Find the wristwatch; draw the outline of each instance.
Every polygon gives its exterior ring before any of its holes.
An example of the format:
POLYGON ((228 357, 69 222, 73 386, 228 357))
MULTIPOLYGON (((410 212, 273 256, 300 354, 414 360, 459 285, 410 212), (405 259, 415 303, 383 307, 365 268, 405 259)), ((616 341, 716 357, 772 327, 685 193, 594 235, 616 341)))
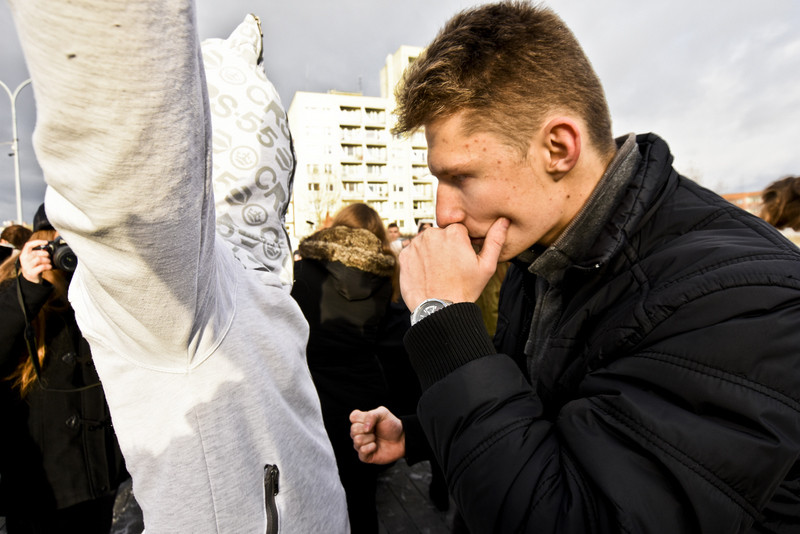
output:
POLYGON ((454 303, 448 300, 432 298, 424 301, 415 309, 411 316, 411 325, 413 326, 422 319, 454 303))

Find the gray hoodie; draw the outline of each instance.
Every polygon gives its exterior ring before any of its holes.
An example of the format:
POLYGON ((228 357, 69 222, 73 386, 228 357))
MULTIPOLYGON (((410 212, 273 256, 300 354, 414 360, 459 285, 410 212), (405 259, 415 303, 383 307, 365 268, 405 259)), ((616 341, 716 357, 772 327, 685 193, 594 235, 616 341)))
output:
POLYGON ((47 214, 80 259, 69 293, 82 331, 91 344, 97 370, 103 382, 118 438, 134 482, 134 493, 143 510, 147 532, 240 533, 275 531, 304 533, 348 531, 345 500, 304 356, 308 327, 292 297, 282 255, 289 250, 281 222, 288 196, 294 162, 284 113, 276 93, 255 63, 262 42, 255 19, 248 17, 229 42, 204 50, 210 66, 208 90, 191 1, 10 1, 33 82, 38 116, 34 143, 48 185, 47 214), (219 159, 212 187, 212 158, 219 159), (212 151, 211 115, 215 119, 212 151))

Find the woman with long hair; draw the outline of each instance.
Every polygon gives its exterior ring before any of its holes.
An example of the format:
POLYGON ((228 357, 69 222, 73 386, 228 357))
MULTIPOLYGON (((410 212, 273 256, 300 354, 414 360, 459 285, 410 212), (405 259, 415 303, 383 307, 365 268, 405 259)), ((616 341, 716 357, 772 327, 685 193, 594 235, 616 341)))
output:
POLYGON ((49 251, 39 248, 56 239, 55 229, 35 231, 16 259, 0 268, 0 314, 3 318, 0 330, 0 398, 3 437, 0 441, 0 515, 6 515, 8 534, 63 532, 107 533, 111 526, 115 491, 127 475, 112 426, 103 390, 93 366, 88 344, 80 333, 67 297, 70 273, 53 268, 49 251))
POLYGON ((352 533, 376 533, 378 528, 375 494, 378 466, 360 463, 349 436, 349 414, 355 409, 366 409, 388 403, 389 391, 377 356, 388 335, 396 335, 386 330, 386 321, 391 301, 399 297, 398 264, 387 240, 384 225, 378 213, 364 203, 347 205, 335 215, 331 226, 315 233, 301 241, 299 249, 302 259, 295 264, 295 278, 292 295, 300 306, 310 326, 307 354, 308 365, 320 398, 324 423, 336 456, 340 477, 346 493, 352 533))

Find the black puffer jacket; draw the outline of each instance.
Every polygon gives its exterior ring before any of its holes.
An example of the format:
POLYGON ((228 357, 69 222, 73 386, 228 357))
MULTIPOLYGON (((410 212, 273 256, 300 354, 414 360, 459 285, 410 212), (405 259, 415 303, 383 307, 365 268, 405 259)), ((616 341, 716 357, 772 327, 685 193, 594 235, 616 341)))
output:
POLYGON ((310 367, 351 364, 374 359, 379 330, 392 294, 392 275, 395 261, 394 257, 383 254, 380 240, 367 230, 338 226, 322 230, 304 239, 298 248, 303 258, 296 263, 292 296, 298 301, 311 328, 307 353, 310 367))
MULTIPOLYGON (((0 444, 0 515, 13 513, 21 515, 55 510, 113 494, 127 475, 111 422, 102 387, 94 387, 77 392, 44 391, 37 383, 23 401, 7 380, 0 382, 0 425, 2 429, 0 444)), ((41 373, 49 389, 72 389, 99 383, 88 345, 81 335, 70 310, 48 316, 45 342, 48 353, 41 373)), ((25 322, 17 297, 16 280, 0 284, 0 372, 5 378, 27 354, 23 334, 25 322)), ((49 283, 33 284, 20 277, 29 319, 35 317, 53 291, 49 283)))
POLYGON ((446 473, 451 491, 472 532, 544 532, 561 533, 624 532, 675 533, 800 532, 800 251, 769 226, 673 171, 667 144, 652 134, 638 137, 632 153, 638 159, 595 229, 582 219, 569 232, 584 234, 582 246, 565 251, 555 246, 514 264, 504 286, 496 341, 510 356, 496 353, 485 333, 476 305, 455 304, 418 323, 406 335, 406 346, 425 389, 417 413, 446 473), (526 271, 531 259, 537 275, 526 271))
POLYGON ((384 254, 380 240, 368 230, 336 226, 316 232, 300 243, 299 250, 303 259, 295 263, 294 282, 291 294, 295 298, 309 323, 310 330, 307 351, 308 365, 320 398, 323 420, 335 454, 341 480, 345 490, 353 532, 376 532, 378 528, 375 504, 375 485, 379 467, 360 462, 349 435, 350 430, 349 415, 355 409, 366 410, 389 403, 390 391, 379 360, 380 351, 400 344, 400 339, 393 341, 386 336, 402 336, 404 329, 387 327, 397 322, 387 315, 395 313, 390 305, 395 256, 384 254))

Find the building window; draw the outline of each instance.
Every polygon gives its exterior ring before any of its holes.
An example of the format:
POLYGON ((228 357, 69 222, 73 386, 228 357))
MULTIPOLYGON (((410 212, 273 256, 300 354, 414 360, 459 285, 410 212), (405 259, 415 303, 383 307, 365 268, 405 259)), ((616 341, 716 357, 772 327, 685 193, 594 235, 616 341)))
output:
POLYGON ((365 138, 367 141, 371 141, 384 142, 384 130, 380 128, 366 128, 365 133, 365 138))
POLYGON ((385 196, 387 195, 386 184, 382 183, 369 182, 367 185, 368 192, 372 195, 385 196))
POLYGON ((367 164, 367 175, 371 177, 379 177, 383 176, 383 170, 384 166, 372 164, 367 164))
POLYGON ((366 114, 366 120, 371 123, 385 123, 385 111, 382 109, 366 109, 365 116, 366 114))
POLYGON ((361 178, 363 170, 363 166, 359 164, 343 164, 341 168, 342 168, 342 176, 349 178, 361 178))
POLYGON ((375 161, 385 161, 387 153, 385 147, 371 146, 367 146, 367 153, 368 159, 375 161))
POLYGON ((350 127, 342 126, 340 132, 340 136, 343 141, 353 141, 360 142, 362 138, 361 131, 360 127, 350 127))
POLYGON ((414 184, 414 195, 419 196, 430 197, 432 193, 432 189, 431 184, 414 184))
POLYGON ((344 106, 340 106, 340 121, 347 124, 359 124, 361 121, 361 108, 355 108, 344 106))
POLYGON ((380 213, 385 210, 386 205, 385 201, 371 201, 367 203, 367 204, 379 213, 380 213))
POLYGON ((346 146, 342 146, 342 150, 345 156, 352 158, 358 159, 362 159, 362 146, 344 145, 346 146))

